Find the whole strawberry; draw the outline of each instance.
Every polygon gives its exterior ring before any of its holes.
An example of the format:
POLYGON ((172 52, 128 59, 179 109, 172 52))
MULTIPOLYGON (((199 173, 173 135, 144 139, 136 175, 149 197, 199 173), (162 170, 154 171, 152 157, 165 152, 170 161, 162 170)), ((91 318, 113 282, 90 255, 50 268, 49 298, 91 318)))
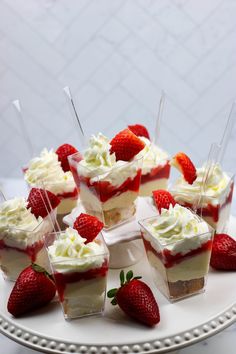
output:
POLYGON ((130 161, 133 157, 139 153, 145 146, 145 143, 140 139, 129 129, 125 129, 120 132, 112 139, 110 143, 111 147, 110 151, 111 153, 115 153, 116 157, 116 160, 130 161))
POLYGON ((71 145, 69 144, 64 144, 60 146, 59 146, 57 150, 56 151, 57 156, 58 154, 58 159, 61 163, 61 166, 64 172, 70 171, 70 166, 68 160, 68 156, 69 156, 79 151, 71 145))
POLYGON ((32 264, 21 272, 14 286, 9 298, 7 306, 8 311, 14 316, 17 317, 36 309, 40 308, 44 306, 50 302, 54 298, 56 291, 56 289, 53 281, 45 270, 36 264, 32 264))
POLYGON ((81 213, 76 219, 74 223, 73 228, 77 230, 80 235, 88 240, 84 243, 87 243, 92 242, 103 228, 104 225, 97 217, 89 215, 90 214, 81 213))
POLYGON ((38 188, 32 188, 29 194, 27 201, 28 201, 27 208, 31 208, 31 213, 33 213, 37 219, 40 216, 44 218, 45 217, 54 209, 60 204, 60 200, 56 195, 49 191, 38 188))
POLYGON ((137 136, 145 137, 150 140, 150 136, 148 131, 146 127, 140 124, 137 124, 133 125, 128 125, 128 128, 137 136))
POLYGON ((171 165, 175 167, 183 174, 184 178, 189 184, 193 184, 193 183, 197 177, 196 169, 194 165, 188 156, 182 152, 179 152, 173 157, 171 161, 171 165))
POLYGON ((236 241, 228 235, 226 234, 215 234, 213 242, 211 258, 210 263, 213 268, 221 270, 236 270, 236 241))
POLYGON ((150 288, 143 282, 139 280, 141 277, 133 277, 133 272, 129 271, 126 275, 126 282, 123 269, 120 273, 121 288, 115 289, 111 289, 107 294, 108 297, 114 299, 110 302, 114 305, 118 304, 121 309, 130 317, 146 325, 151 327, 159 323, 160 319, 160 315, 158 306, 153 294, 150 288))
POLYGON ((153 194, 153 199, 156 206, 160 214, 162 208, 167 209, 169 209, 170 205, 174 206, 176 203, 173 197, 168 191, 164 190, 157 190, 152 192, 153 194))

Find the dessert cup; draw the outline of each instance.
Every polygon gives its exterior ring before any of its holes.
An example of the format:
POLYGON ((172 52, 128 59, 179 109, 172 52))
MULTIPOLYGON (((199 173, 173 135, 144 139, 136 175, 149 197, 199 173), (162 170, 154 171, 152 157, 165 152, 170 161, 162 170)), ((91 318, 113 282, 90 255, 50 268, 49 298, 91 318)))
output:
POLYGON ((151 227, 155 222, 159 222, 160 215, 140 221, 141 232, 147 257, 150 265, 155 283, 157 287, 169 301, 173 302, 205 291, 206 282, 209 266, 214 230, 204 221, 195 214, 191 212, 199 223, 204 222, 208 231, 201 233, 196 233, 187 237, 177 238, 173 241, 164 241, 164 238, 160 238, 153 232, 151 227))
MULTIPOLYGON (((64 257, 61 255, 52 254, 52 249, 57 241, 61 238, 66 231, 62 232, 52 233, 46 238, 46 246, 48 253, 51 269, 55 282, 60 302, 65 319, 71 319, 85 316, 102 314, 104 310, 106 294, 106 289, 109 260, 109 254, 101 233, 96 238, 94 241, 87 244, 95 243, 101 247, 104 252, 97 254, 86 254, 87 250, 80 251, 82 256, 74 257, 71 254, 71 257, 64 257)), ((69 228, 73 233, 76 230, 69 228)))
POLYGON ((84 208, 88 214, 98 217, 104 224, 105 230, 119 225, 132 219, 136 212, 136 202, 139 192, 141 173, 141 168, 142 158, 136 159, 130 162, 120 161, 120 164, 111 167, 104 173, 93 172, 91 177, 91 170, 80 163, 82 156, 78 153, 70 156, 69 161, 74 178, 80 190, 80 199, 84 208))
POLYGON ((234 185, 234 175, 227 173, 228 179, 224 189, 216 195, 209 195, 207 188, 203 189, 197 193, 194 190, 194 184, 191 192, 191 184, 188 190, 178 189, 177 185, 172 186, 170 191, 174 198, 176 202, 182 205, 191 209, 195 212, 201 217, 210 225, 214 228, 217 233, 227 232, 230 215, 234 185))
POLYGON ((53 228, 53 221, 56 217, 56 210, 54 210, 47 217, 43 218, 39 224, 33 230, 18 228, 14 228, 10 227, 0 230, 0 267, 3 273, 5 279, 15 281, 18 277, 22 270, 34 262, 48 270, 50 269, 48 262, 47 252, 45 251, 44 244, 44 236, 48 233, 52 232, 53 228))
POLYGON ((65 229, 66 225, 64 224, 62 220, 64 216, 71 212, 72 209, 77 205, 78 195, 79 192, 77 187, 74 182, 73 175, 72 177, 71 171, 64 172, 58 159, 58 155, 52 150, 43 149, 39 157, 35 157, 29 162, 28 166, 22 169, 23 171, 25 180, 30 188, 35 187, 46 189, 53 193, 61 200, 57 213, 57 218, 59 225, 61 229, 65 229))

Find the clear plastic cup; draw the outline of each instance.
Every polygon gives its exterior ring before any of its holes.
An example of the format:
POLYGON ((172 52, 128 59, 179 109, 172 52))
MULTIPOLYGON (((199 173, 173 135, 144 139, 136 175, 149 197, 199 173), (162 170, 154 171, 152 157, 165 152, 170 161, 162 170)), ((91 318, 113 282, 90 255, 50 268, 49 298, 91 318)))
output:
POLYGON ((217 233, 227 232, 230 215, 232 200, 234 185, 234 175, 227 173, 230 178, 228 184, 220 196, 215 197, 209 196, 204 192, 204 187, 200 194, 192 193, 185 193, 178 191, 178 189, 173 186, 170 191, 174 198, 176 202, 182 205, 191 209, 195 212, 214 228, 217 233))
POLYGON ((69 157, 70 166, 76 183, 80 191, 80 199, 83 206, 87 213, 97 217, 104 223, 104 227, 107 229, 117 226, 132 219, 135 215, 136 211, 136 201, 139 194, 142 158, 129 162, 125 162, 120 166, 111 167, 106 173, 97 174, 95 170, 94 173, 86 167, 80 164, 82 157, 79 153, 77 153, 69 157))
POLYGON ((152 234, 146 226, 157 220, 161 216, 157 215, 156 216, 140 221, 141 232, 147 256, 152 272, 154 281, 157 287, 169 301, 173 302, 202 292, 205 290, 208 271, 211 253, 214 231, 209 225, 209 232, 202 234, 193 235, 191 238, 185 238, 171 243, 165 244, 152 234), (178 251, 182 248, 182 252, 178 251))
POLYGON ((44 244, 44 236, 52 232, 54 227, 53 224, 53 219, 55 222, 56 214, 56 209, 42 220, 38 226, 32 230, 8 227, 0 230, 0 267, 3 273, 5 279, 15 281, 18 277, 22 270, 29 266, 32 262, 40 265, 48 270, 50 269, 48 262, 47 252, 45 251, 44 244))
MULTIPOLYGON (((52 272, 65 319, 70 319, 92 315, 102 314, 104 310, 106 294, 107 279, 109 263, 109 253, 101 233, 100 233, 93 242, 96 242, 103 245, 104 250, 103 254, 89 256, 78 258, 71 258, 71 259, 60 257, 52 259, 49 251, 48 254, 52 272)), ((58 239, 60 232, 49 234, 45 241, 47 252, 54 243, 58 239)))

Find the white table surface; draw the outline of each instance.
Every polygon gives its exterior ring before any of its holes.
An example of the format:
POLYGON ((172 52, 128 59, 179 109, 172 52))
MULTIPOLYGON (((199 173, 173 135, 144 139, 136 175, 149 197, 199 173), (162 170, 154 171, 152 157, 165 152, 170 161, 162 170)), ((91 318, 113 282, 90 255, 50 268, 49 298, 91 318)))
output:
MULTIPOLYGON (((220 333, 206 340, 200 342, 178 351, 178 354, 198 354, 202 352, 205 354, 235 354, 236 338, 236 323, 226 329, 220 333)), ((0 353, 9 354, 31 354, 40 353, 22 346, 14 342, 1 334, 0 335, 0 343, 3 350, 0 350, 0 353)), ((0 185, 7 198, 9 198, 18 195, 17 192, 22 190, 22 194, 28 193, 23 181, 15 180, 8 180, 6 184, 6 180, 0 180, 0 185)), ((232 214, 236 216, 236 195, 234 198, 232 209, 232 214)))

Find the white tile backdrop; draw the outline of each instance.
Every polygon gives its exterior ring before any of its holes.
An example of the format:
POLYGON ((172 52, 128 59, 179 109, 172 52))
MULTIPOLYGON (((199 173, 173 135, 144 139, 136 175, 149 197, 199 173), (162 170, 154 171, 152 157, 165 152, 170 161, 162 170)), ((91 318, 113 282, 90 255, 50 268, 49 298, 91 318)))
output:
MULTIPOLYGON (((198 165, 206 158, 210 143, 214 140, 219 140, 233 100, 236 96, 236 0, 230 0, 40 0, 0 0, 0 7, 0 177, 19 175, 19 166, 28 159, 28 154, 15 113, 11 105, 13 99, 20 98, 24 109, 25 118, 36 153, 44 146, 55 147, 64 142, 70 142, 78 145, 78 135, 75 131, 72 119, 62 91, 62 86, 69 85, 75 97, 82 123, 87 134, 102 131, 111 136, 130 122, 143 122, 151 131, 154 127, 161 88, 167 92, 167 100, 161 132, 161 145, 172 153, 182 150, 186 151, 198 165)), ((231 170, 236 166, 236 157, 231 153, 231 170)), ((232 138, 230 150, 236 149, 236 141, 232 138)))

